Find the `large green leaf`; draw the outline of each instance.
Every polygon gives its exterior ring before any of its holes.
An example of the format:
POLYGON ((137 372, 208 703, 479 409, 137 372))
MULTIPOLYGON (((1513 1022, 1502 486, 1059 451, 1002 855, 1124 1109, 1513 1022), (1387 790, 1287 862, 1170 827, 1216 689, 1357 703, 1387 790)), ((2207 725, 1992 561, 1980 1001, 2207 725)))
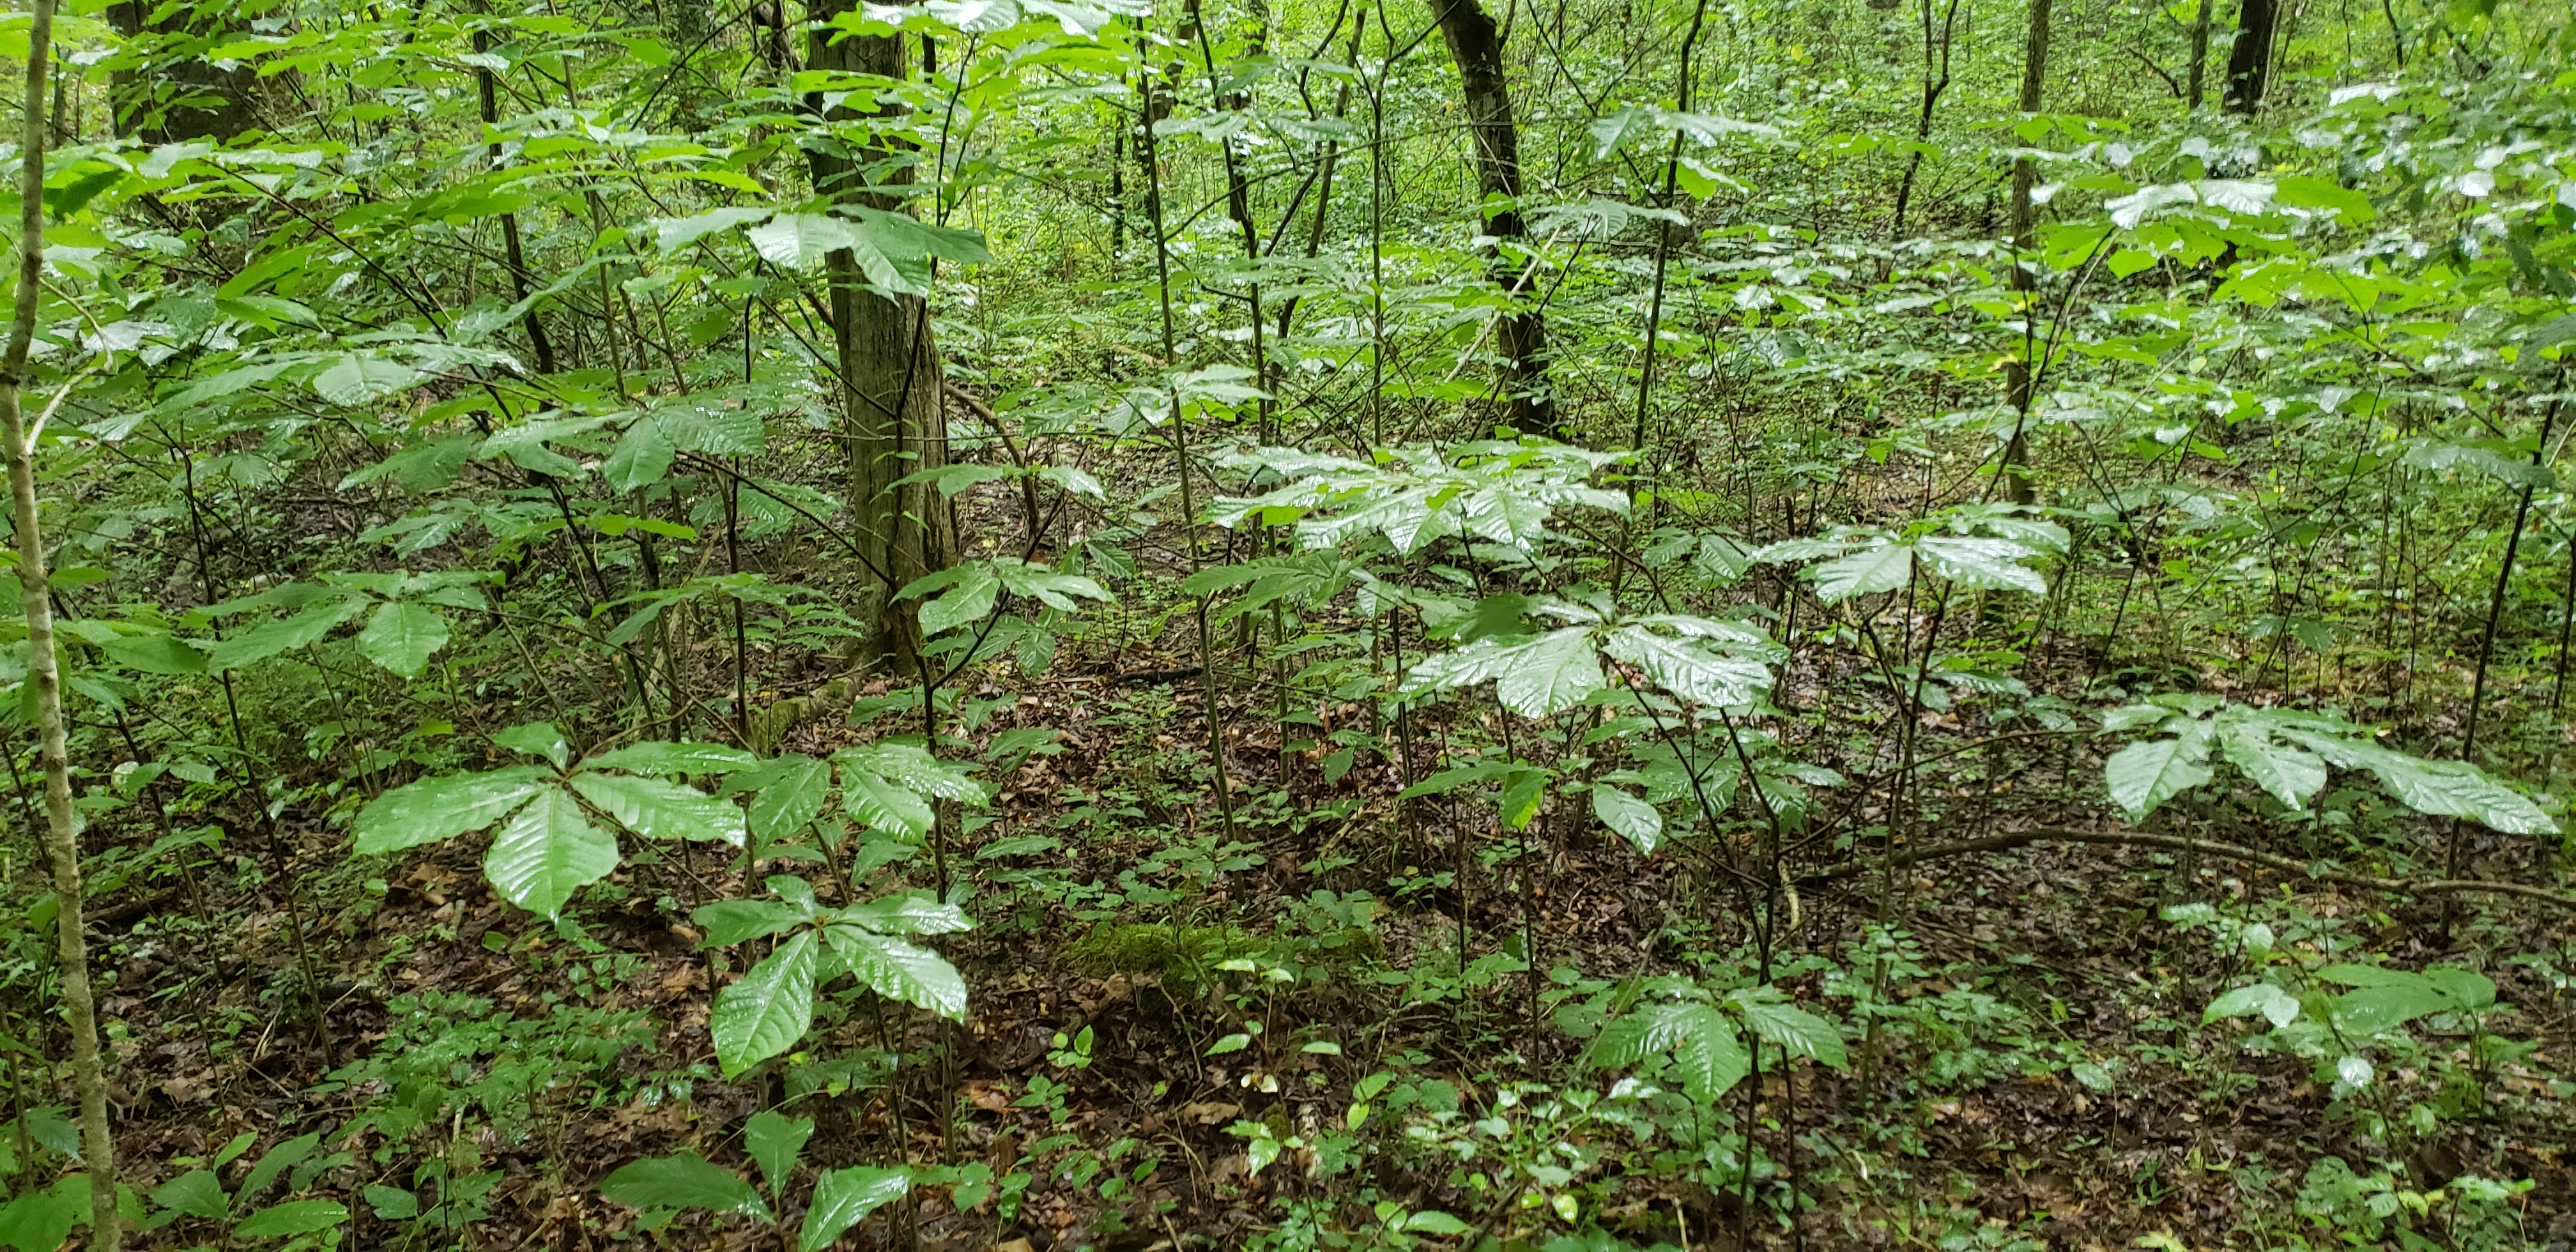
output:
POLYGON ((1905 587, 1913 572, 1914 548, 1907 544, 1890 543, 1856 552, 1813 567, 1811 574, 1818 598, 1830 604, 1857 595, 1891 592, 1905 587))
POLYGON ((816 918, 814 909, 787 902, 737 899, 712 902, 693 911, 690 916, 704 932, 703 947, 729 946, 753 938, 779 933, 816 918))
POLYGON ((1672 694, 1704 706, 1731 707, 1749 703, 1772 684, 1770 670, 1760 662, 1736 656, 1713 653, 1694 641, 1667 638, 1633 624, 1613 630, 1602 651, 1613 657, 1638 666, 1646 676, 1672 694))
POLYGON ((1654 806, 1639 796, 1607 784, 1595 784, 1592 794, 1593 809, 1603 824, 1635 845, 1641 853, 1652 854, 1658 845, 1662 832, 1662 822, 1654 806))
POLYGON ((56 1252, 65 1242, 75 1226, 89 1224, 93 1210, 90 1180, 86 1174, 71 1174, 60 1179, 49 1188, 30 1191, 0 1206, 0 1243, 16 1252, 56 1252))
POLYGON ((365 607, 364 601, 351 598, 330 600, 307 608, 292 617, 263 623, 221 640, 207 659, 207 668, 215 673, 236 669, 273 656, 315 643, 365 607))
POLYGON ((2015 540, 1978 537, 1928 536, 1916 542, 1918 557, 1938 575, 1964 587, 1987 590, 2020 590, 2043 595, 2048 586, 2041 574, 2018 563, 2036 554, 2032 549, 2015 540))
POLYGON ((570 784, 582 796, 632 830, 652 838, 719 841, 741 846, 744 838, 744 814, 739 807, 686 786, 656 778, 587 772, 573 776, 570 784))
POLYGON ((924 635, 934 636, 980 621, 991 613, 998 600, 1001 583, 989 565, 979 563, 959 568, 945 592, 921 605, 918 612, 924 635))
POLYGON ((577 888, 607 876, 619 863, 619 850, 613 836, 590 823, 573 797, 559 788, 546 788, 494 837, 484 862, 487 877, 504 899, 541 915, 554 918, 577 888))
POLYGON ((214 1170, 201 1168, 183 1173, 151 1191, 151 1200, 161 1207, 196 1217, 220 1220, 229 1212, 229 1200, 214 1170))
POLYGON ((753 1115, 745 1125, 745 1147, 759 1167, 773 1195, 780 1194, 788 1183, 804 1146, 814 1133, 815 1123, 812 1118, 791 1118, 772 1110, 764 1110, 753 1115))
POLYGON ((2208 782, 2212 774, 2205 764, 2210 738, 2207 723, 2195 723, 2177 737, 2140 741, 2118 751, 2105 762, 2105 780, 2111 798, 2134 820, 2141 820, 2170 797, 2208 782))
POLYGON ((1526 717, 1544 717, 1574 705, 1607 687, 1586 627, 1573 627, 1536 636, 1484 637, 1450 652, 1429 657, 1414 667, 1406 686, 1418 690, 1439 690, 1496 681, 1497 695, 1505 707, 1526 717))
POLYGON ((973 928, 973 923, 957 905, 932 899, 926 891, 899 898, 871 901, 841 909, 833 914, 834 920, 891 934, 939 934, 960 932, 973 928))
POLYGON ((876 774, 931 798, 981 805, 987 799, 983 787, 963 771, 940 760, 915 743, 879 743, 844 749, 834 756, 844 767, 876 774))
POLYGON ((372 353, 356 352, 345 355, 313 378, 312 385, 315 392, 331 404, 350 406, 362 405, 413 385, 424 376, 405 364, 372 353))
POLYGON ((1793 1005, 1760 996, 1739 994, 1734 1001, 1747 1023, 1758 1037, 1783 1048, 1790 1055, 1810 1057, 1827 1066, 1839 1069, 1846 1064, 1845 1047, 1839 1031, 1829 1022, 1793 1005))
POLYGON ((2222 728, 2217 735, 2222 754, 2246 776, 2293 811, 2303 811, 2307 799, 2317 793, 2328 781, 2324 762, 2312 753, 2274 740, 2267 728, 2238 721, 2222 728))
POLYGON ((798 932, 717 996, 709 1024, 719 1061, 728 1078, 799 1043, 812 1023, 818 954, 813 931, 798 932))
POLYGON ((614 1202, 638 1209, 700 1208, 729 1213, 740 1213, 767 1221, 770 1212, 755 1189, 737 1174, 710 1163, 695 1153, 685 1151, 670 1157, 637 1160, 611 1173, 600 1185, 601 1193, 614 1202))
POLYGON ((207 655, 175 636, 161 633, 138 635, 122 635, 103 641, 99 646, 108 659, 125 668, 144 673, 168 675, 202 674, 207 668, 207 655))
POLYGON ((818 1181, 799 1236, 799 1252, 824 1252, 852 1226, 878 1208, 908 1193, 911 1177, 905 1170, 867 1167, 854 1167, 826 1172, 818 1181))
POLYGON ((2204 1023, 2240 1016, 2259 1015, 2270 1021, 2276 1028, 2286 1026, 2298 1017, 2301 1007, 2298 1000, 2280 988, 2268 983, 2256 983, 2231 990, 2211 1002, 2204 1011, 2204 1023))
POLYGON ((967 989, 958 971, 936 952, 857 926, 834 925, 826 928, 826 938, 835 957, 862 983, 881 996, 908 1002, 951 1018, 963 1019, 967 1002, 967 989))
POLYGON ((380 603, 356 638, 356 647, 363 657, 389 671, 408 679, 422 674, 431 656, 446 644, 451 634, 445 617, 430 607, 413 601, 380 603))
POLYGON ((349 1210, 339 1202, 319 1198, 284 1202, 258 1211, 233 1228, 231 1236, 236 1239, 271 1239, 317 1232, 345 1223, 350 1215, 349 1210))
POLYGON ((857 233, 848 221, 828 214, 781 213, 765 224, 751 227, 744 233, 758 255, 769 263, 792 269, 810 269, 820 265, 829 253, 850 248, 856 242, 857 233))
POLYGON ((928 802, 911 789, 881 776, 861 770, 846 772, 843 787, 844 802, 849 815, 872 829, 901 832, 917 837, 926 834, 932 827, 935 815, 928 802))
POLYGON ((749 828, 758 845, 776 844, 800 833, 819 816, 830 794, 832 779, 828 762, 793 754, 765 764, 755 782, 757 786, 749 806, 749 828))
POLYGON ((355 849, 359 854, 382 854, 453 837, 497 822, 546 785, 547 772, 534 766, 513 766, 491 771, 426 779, 386 792, 362 809, 352 823, 355 849))
POLYGON ((1687 1093, 1703 1105, 1713 1104, 1749 1072, 1750 1060, 1734 1020, 1714 1006, 1695 1002, 1668 1002, 1637 1009, 1604 1032, 1602 1059, 1610 1064, 1634 1064, 1651 1056, 1668 1053, 1673 1057, 1687 1093))
POLYGON ((678 776, 731 773, 755 768, 762 764, 756 756, 742 749, 719 744, 645 741, 587 758, 583 763, 584 771, 607 768, 647 774, 678 776))

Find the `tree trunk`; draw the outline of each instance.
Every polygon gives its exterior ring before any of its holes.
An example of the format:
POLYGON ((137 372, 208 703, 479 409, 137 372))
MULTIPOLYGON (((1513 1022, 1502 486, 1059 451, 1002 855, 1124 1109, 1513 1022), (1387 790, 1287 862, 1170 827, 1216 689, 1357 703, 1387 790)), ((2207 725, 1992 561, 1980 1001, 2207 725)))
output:
POLYGON ((223 69, 205 60, 202 53, 235 32, 221 21, 192 28, 190 12, 159 16, 146 0, 120 0, 105 7, 106 22, 147 62, 142 68, 111 71, 110 110, 114 132, 120 136, 138 136, 155 145, 205 140, 223 142, 261 126, 260 106, 265 88, 253 63, 237 62, 223 69))
POLYGON ((2238 30, 2229 53, 2224 108, 2231 113, 2249 116, 2259 109, 2266 87, 2273 36, 2278 13, 2277 0, 2241 0, 2238 30))
MULTIPOLYGON (((1464 105, 1474 141, 1479 188, 1487 204, 1498 198, 1508 202, 1498 210, 1487 207, 1483 233, 1497 240, 1524 240, 1527 233, 1517 204, 1523 189, 1514 113, 1505 78, 1502 40, 1498 25, 1477 0, 1431 0, 1440 5, 1437 21, 1461 75, 1464 105)), ((1546 389, 1544 318, 1533 310, 1504 316, 1495 329, 1495 344, 1506 361, 1506 419, 1515 430, 1530 434, 1553 434, 1557 421, 1546 389)), ((1517 264, 1495 247, 1488 249, 1494 282, 1517 300, 1526 298, 1534 288, 1534 267, 1517 264)))
POLYGON ((31 16, 22 117, 21 223, 14 314, 4 354, 0 354, 0 452, 7 464, 27 635, 29 676, 34 690, 45 791, 45 848, 54 877, 60 976, 65 1018, 69 1028, 83 1152, 91 1177, 93 1249, 114 1252, 121 1245, 121 1222, 116 1203, 115 1165, 84 930, 79 838, 72 809, 59 670, 54 644, 46 555, 39 526, 32 458, 21 403, 41 295, 46 90, 53 0, 35 0, 31 16))
POLYGON ((2204 103, 2207 56, 2215 0, 2200 0, 2191 34, 2191 48, 2186 99, 2188 111, 2196 112, 2204 103))
MULTIPOLYGON (((2004 477, 2008 500, 2029 504, 2035 496, 2026 475, 2017 471, 2027 460, 2027 430, 2034 380, 2031 351, 2039 341, 2032 327, 2034 277, 2028 255, 2034 243, 2035 223, 2034 188, 2036 177, 2035 161, 2025 156, 2014 163, 2011 210, 2014 256, 2010 279, 2016 309, 2025 327, 2023 345, 2006 363, 2006 402, 2015 412, 2015 423, 1998 471, 2004 477)), ((2019 108, 2024 115, 2039 112, 2044 100, 2052 0, 2032 0, 2019 108)))
MULTIPOLYGON (((853 530, 880 585, 863 615, 876 620, 880 653, 900 658, 912 655, 921 641, 916 617, 892 598, 905 584, 955 563, 957 534, 946 500, 929 484, 894 485, 906 476, 949 463, 941 362, 923 297, 886 295, 864 287, 856 257, 843 250, 826 258, 844 432, 851 460, 853 530)), ((891 184, 911 182, 910 169, 884 159, 897 154, 881 147, 856 158, 809 148, 809 164, 817 191, 844 202, 894 211, 902 206, 897 199, 864 189, 872 178, 891 184)), ((908 73, 903 39, 894 36, 848 35, 821 26, 811 34, 807 68, 901 79, 908 73)), ((849 0, 815 0, 808 13, 820 23, 850 6, 849 0)), ((856 116, 844 107, 835 117, 856 116)))

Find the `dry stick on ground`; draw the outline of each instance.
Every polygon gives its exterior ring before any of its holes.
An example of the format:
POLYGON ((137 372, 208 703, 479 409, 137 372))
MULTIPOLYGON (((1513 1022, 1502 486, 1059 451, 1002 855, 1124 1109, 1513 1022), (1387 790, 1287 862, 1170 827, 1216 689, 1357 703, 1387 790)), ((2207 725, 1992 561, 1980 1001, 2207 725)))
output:
POLYGON ((45 551, 40 531, 32 458, 20 402, 42 297, 45 106, 53 0, 34 0, 28 36, 22 139, 21 215, 15 307, 4 356, 0 356, 0 446, 5 446, 26 623, 30 678, 35 689, 47 819, 44 843, 55 881, 61 988, 70 1035, 83 1153, 91 1174, 93 1248, 113 1252, 121 1245, 114 1158, 84 932, 78 831, 74 821, 45 551))
MULTIPOLYGON (((2475 879, 2392 878, 2316 868, 2312 863, 2231 843, 2172 835, 2056 827, 2040 827, 1983 838, 1897 851, 1891 859, 1897 867, 1956 856, 2053 842, 2146 847, 2195 853, 2254 864, 2326 883, 2392 893, 2435 894, 2487 893, 2527 898, 2576 912, 2576 898, 2523 884, 2475 879)), ((1826 865, 1800 876, 1799 882, 1811 882, 1854 876, 1876 867, 1876 863, 1853 860, 1826 865)))

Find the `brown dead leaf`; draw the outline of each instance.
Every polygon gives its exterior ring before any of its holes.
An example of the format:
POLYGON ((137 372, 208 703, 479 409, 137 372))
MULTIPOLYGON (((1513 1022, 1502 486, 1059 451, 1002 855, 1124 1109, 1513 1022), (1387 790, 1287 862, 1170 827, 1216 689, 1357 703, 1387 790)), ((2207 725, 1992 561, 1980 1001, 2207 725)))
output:
POLYGON ((1199 1125, 1208 1126, 1238 1116, 1241 1111, 1241 1104, 1210 1101, 1200 1101, 1187 1104, 1180 1110, 1183 1115, 1192 1119, 1199 1125))

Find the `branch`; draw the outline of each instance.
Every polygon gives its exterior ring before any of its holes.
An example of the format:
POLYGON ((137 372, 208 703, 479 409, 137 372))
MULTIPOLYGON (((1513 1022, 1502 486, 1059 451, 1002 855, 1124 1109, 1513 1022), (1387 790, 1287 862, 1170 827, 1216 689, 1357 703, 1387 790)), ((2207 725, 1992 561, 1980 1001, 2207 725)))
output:
MULTIPOLYGON (((2576 899, 2534 886, 2477 879, 2390 878, 2320 869, 2309 862, 2228 843, 2181 836, 2054 827, 2043 827, 1994 836, 1895 852, 1893 863, 1898 866, 1981 852, 2004 850, 2036 843, 2076 843, 2157 848, 2172 851, 2186 851, 2258 865, 2323 882, 2383 892, 2420 894, 2487 893, 2529 898, 2576 913, 2576 899)), ((1874 864, 1851 860, 1820 867, 1800 876, 1802 883, 1857 875, 1874 864)))

